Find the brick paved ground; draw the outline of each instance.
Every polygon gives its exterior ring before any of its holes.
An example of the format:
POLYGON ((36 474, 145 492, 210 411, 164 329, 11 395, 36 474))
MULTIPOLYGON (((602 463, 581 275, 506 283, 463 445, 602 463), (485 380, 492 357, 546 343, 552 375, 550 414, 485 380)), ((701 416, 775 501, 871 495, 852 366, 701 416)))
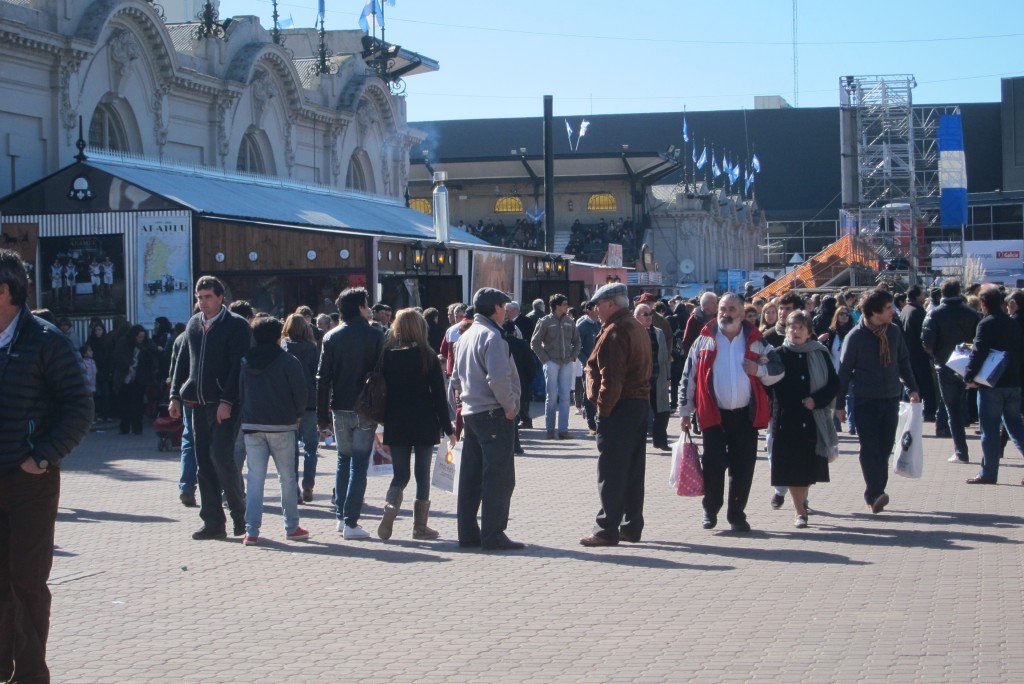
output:
MULTIPOLYGON (((648 457, 646 527, 643 543, 589 551, 577 545, 597 510, 594 446, 576 416, 571 425, 579 438, 566 443, 537 440, 540 430, 523 433, 527 455, 519 458, 509 534, 530 544, 526 551, 502 554, 460 551, 455 543, 454 497, 435 491, 433 523, 443 534, 438 542, 411 541, 411 514, 404 510, 391 541, 345 542, 336 531, 329 501, 334 455, 322 455, 315 503, 300 507, 310 542, 286 543, 281 525, 275 481, 269 482, 262 545, 244 548, 239 540, 194 542, 189 535, 199 524, 197 512, 177 502, 177 457, 159 452, 149 429, 143 437, 94 433, 66 464, 57 533, 50 660, 55 682, 355 682, 602 681, 1024 682, 1023 492, 1021 458, 1011 446, 999 487, 965 486, 976 467, 946 464, 950 442, 927 438, 925 475, 921 480, 891 479, 891 506, 877 517, 865 511, 854 441, 846 438, 830 484, 813 487, 811 528, 794 530, 792 509, 770 510, 767 461, 759 460, 748 516, 755 532, 744 536, 700 529, 700 500, 679 498, 667 486, 668 456, 652 450, 648 457)), ((371 478, 363 523, 375 531, 388 481, 371 478)), ((972 458, 981 454, 977 438, 972 438, 972 458)))

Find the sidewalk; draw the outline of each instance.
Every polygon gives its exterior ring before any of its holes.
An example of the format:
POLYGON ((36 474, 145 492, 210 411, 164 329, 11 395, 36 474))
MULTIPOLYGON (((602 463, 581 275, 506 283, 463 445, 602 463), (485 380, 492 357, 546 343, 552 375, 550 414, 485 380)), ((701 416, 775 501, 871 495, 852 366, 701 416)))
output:
MULTIPOLYGON (((1020 487, 1024 461, 1010 444, 997 486, 968 486, 963 481, 976 473, 981 444, 972 434, 970 466, 946 463, 952 442, 927 436, 923 479, 890 478, 891 505, 877 517, 865 509, 855 438, 844 437, 830 483, 812 487, 810 528, 796 530, 790 500, 782 510, 771 510, 768 463, 759 458, 748 512, 753 534, 701 530, 700 500, 677 497, 667 486, 669 454, 648 452, 646 526, 642 543, 589 550, 578 545, 598 510, 595 447, 581 418, 572 416, 572 441, 545 441, 543 429, 524 432, 508 535, 529 545, 524 551, 500 554, 460 550, 455 542, 455 498, 435 490, 431 525, 442 533, 439 542, 412 541, 410 499, 390 541, 345 542, 336 531, 330 502, 335 452, 323 448, 313 503, 299 507, 310 541, 285 542, 276 481, 268 478, 263 534, 258 547, 243 547, 241 540, 195 542, 189 536, 199 526, 198 509, 185 509, 177 500, 178 454, 159 452, 150 427, 142 437, 93 433, 66 463, 51 586, 54 596, 49 655, 54 682, 140 683, 145 682, 688 682, 1003 682, 1024 681, 1024 492, 1020 487)), ((375 535, 388 479, 370 478, 362 524, 375 535)))

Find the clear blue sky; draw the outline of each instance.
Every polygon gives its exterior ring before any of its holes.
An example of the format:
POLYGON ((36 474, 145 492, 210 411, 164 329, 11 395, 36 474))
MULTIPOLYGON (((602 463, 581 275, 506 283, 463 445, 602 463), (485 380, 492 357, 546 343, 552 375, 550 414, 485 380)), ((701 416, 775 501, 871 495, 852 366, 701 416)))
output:
MULTIPOLYGON (((844 75, 912 74, 917 80, 914 103, 987 102, 1000 100, 1000 77, 1024 75, 1024 0, 864 0, 854 3, 825 0, 798 0, 799 93, 794 97, 792 0, 735 0, 729 3, 676 0, 400 0, 384 7, 388 41, 438 60, 441 71, 407 78, 409 121, 542 116, 542 96, 553 95, 555 116, 644 112, 754 108, 754 95, 779 95, 799 106, 838 106, 838 79, 844 75)), ((365 0, 326 0, 326 29, 355 29, 365 0)), ((271 0, 221 0, 221 17, 256 13, 268 29, 271 25, 271 0)), ((278 12, 299 26, 313 26, 318 0, 281 0, 278 12)))

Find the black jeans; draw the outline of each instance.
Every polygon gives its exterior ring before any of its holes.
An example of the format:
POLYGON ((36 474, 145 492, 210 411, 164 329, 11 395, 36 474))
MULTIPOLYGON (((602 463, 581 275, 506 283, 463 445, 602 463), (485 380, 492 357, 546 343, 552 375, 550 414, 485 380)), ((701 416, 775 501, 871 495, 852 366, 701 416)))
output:
POLYGON ((620 399, 608 417, 597 418, 598 478, 598 489, 601 505, 594 530, 595 535, 615 541, 619 541, 620 529, 636 539, 640 538, 644 525, 643 508, 645 492, 646 445, 646 428, 650 404, 648 399, 620 399))
POLYGON ((429 444, 423 444, 412 447, 403 445, 390 445, 390 450, 393 467, 393 476, 390 487, 397 487, 404 490, 408 484, 411 476, 411 459, 415 452, 416 500, 430 500, 430 476, 431 462, 436 446, 429 444))
POLYGON ((198 482, 201 499, 200 516, 205 526, 212 530, 224 530, 226 520, 222 503, 222 494, 227 501, 234 526, 245 526, 245 497, 241 471, 234 457, 235 442, 239 426, 239 408, 234 406, 231 418, 221 423, 216 421, 217 403, 193 406, 193 437, 198 470, 198 482))
POLYGON ((656 383, 652 380, 649 398, 649 405, 650 411, 653 415, 652 428, 651 434, 652 438, 652 442, 655 447, 664 446, 668 445, 667 428, 670 416, 670 411, 657 412, 657 392, 656 383))
POLYGON ((865 484, 864 498, 868 504, 872 504, 886 489, 889 473, 889 459, 895 442, 900 401, 898 397, 884 399, 868 398, 854 398, 858 423, 863 429, 858 429, 858 437, 860 445, 860 463, 865 484))
POLYGON ((120 433, 125 434, 131 432, 135 434, 141 434, 143 429, 143 422, 145 403, 144 391, 146 386, 136 383, 121 383, 118 387, 118 398, 121 409, 120 433))
POLYGON ((702 461, 704 473, 705 491, 703 499, 703 508, 708 515, 716 516, 723 506, 725 493, 725 470, 729 470, 729 494, 727 508, 727 518, 730 523, 746 522, 745 508, 749 495, 756 462, 758 431, 753 426, 749 417, 749 408, 732 410, 720 410, 722 421, 719 425, 702 429, 704 451, 702 461))
POLYGON ((508 521, 511 496, 515 486, 514 449, 514 421, 506 419, 501 408, 484 413, 463 416, 465 425, 457 507, 458 537, 460 542, 473 543, 479 541, 484 548, 496 545, 504 539, 508 521), (480 510, 480 524, 476 521, 480 510))
POLYGON ((0 681, 8 681, 13 673, 18 683, 48 683, 51 677, 45 660, 51 604, 51 594, 46 584, 52 566, 54 534, 60 489, 60 472, 55 467, 40 475, 27 474, 19 468, 0 477, 0 681))
POLYGON ((956 456, 964 460, 968 459, 968 445, 966 440, 967 404, 967 389, 962 377, 954 371, 946 367, 942 367, 938 371, 939 388, 946 415, 948 428, 954 442, 956 456))

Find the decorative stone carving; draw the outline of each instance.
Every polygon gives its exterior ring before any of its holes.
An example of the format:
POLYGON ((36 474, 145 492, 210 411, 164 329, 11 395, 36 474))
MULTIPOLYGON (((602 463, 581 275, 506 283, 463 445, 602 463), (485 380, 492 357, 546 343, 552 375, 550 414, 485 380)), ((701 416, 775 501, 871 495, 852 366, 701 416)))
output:
POLYGON ((356 113, 357 133, 357 146, 366 149, 365 139, 368 133, 378 120, 378 116, 374 106, 364 100, 360 105, 356 113))
POLYGON ((120 97, 124 97, 121 88, 125 75, 134 61, 141 57, 141 49, 135 37, 129 30, 117 30, 112 35, 109 41, 112 79, 112 90, 120 97))
POLYGON ((57 61, 60 121, 65 130, 68 145, 73 141, 78 118, 78 111, 72 104, 70 89, 72 76, 77 72, 81 62, 66 53, 59 55, 57 61))
POLYGON ((288 176, 291 177, 295 159, 295 130, 296 116, 289 113, 285 127, 284 151, 285 161, 288 176))
POLYGON ((226 162, 229 149, 228 127, 227 116, 235 101, 233 97, 227 93, 223 93, 216 99, 216 130, 217 152, 221 160, 221 166, 226 168, 226 162))
POLYGON ((276 88, 273 80, 267 72, 262 70, 257 70, 250 84, 250 89, 252 93, 253 119, 253 125, 260 127, 264 113, 269 102, 276 94, 276 88))
POLYGON ((159 156, 162 158, 163 154, 163 150, 168 138, 168 113, 167 100, 170 89, 170 85, 166 83, 161 83, 153 94, 151 105, 153 112, 153 129, 155 142, 157 143, 159 156))

